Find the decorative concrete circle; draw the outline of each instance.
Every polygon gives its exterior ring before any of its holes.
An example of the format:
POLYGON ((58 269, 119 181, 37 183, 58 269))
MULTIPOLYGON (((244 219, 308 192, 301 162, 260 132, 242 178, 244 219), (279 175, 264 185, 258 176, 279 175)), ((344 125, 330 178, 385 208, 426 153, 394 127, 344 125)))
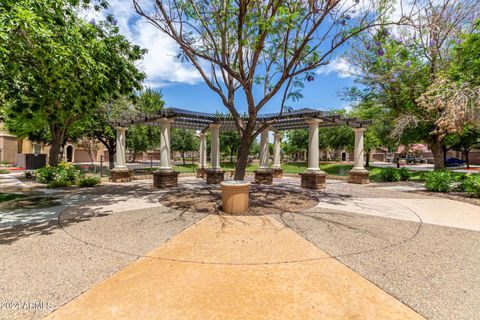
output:
MULTIPOLYGON (((315 207, 318 203, 317 197, 313 194, 304 190, 287 187, 289 188, 274 186, 265 186, 252 184, 250 187, 250 208, 248 212, 241 215, 270 215, 281 214, 285 212, 300 212, 315 207)), ((159 202, 166 207, 178 210, 185 210, 203 213, 213 213, 224 214, 221 210, 221 192, 218 188, 206 187, 205 188, 172 190, 162 195, 159 202)))

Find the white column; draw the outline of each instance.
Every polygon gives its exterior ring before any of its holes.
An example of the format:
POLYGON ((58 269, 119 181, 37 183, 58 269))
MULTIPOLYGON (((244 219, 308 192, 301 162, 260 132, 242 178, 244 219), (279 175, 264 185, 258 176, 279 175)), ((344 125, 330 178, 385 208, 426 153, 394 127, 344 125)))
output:
POLYGON ((169 118, 163 118, 159 120, 160 126, 160 166, 159 170, 168 171, 172 170, 171 167, 171 156, 170 133, 171 125, 174 120, 169 118))
POLYGON ((269 127, 267 127, 262 130, 261 134, 260 143, 260 165, 259 169, 261 170, 265 170, 269 168, 268 164, 269 158, 269 143, 268 139, 269 127))
MULTIPOLYGON (((126 135, 125 135, 127 128, 123 127, 116 127, 116 159, 115 168, 122 169, 127 169, 126 164, 126 143, 125 139, 126 135)), ((72 161, 73 159, 73 154, 72 156, 72 161)))
POLYGON ((220 147, 219 134, 220 124, 212 124, 210 125, 211 135, 211 165, 212 169, 216 170, 220 170, 221 169, 220 164, 220 147))
POLYGON ((281 138, 282 134, 279 132, 275 132, 274 135, 274 150, 273 161, 273 165, 272 167, 276 169, 280 169, 281 168, 280 157, 280 146, 281 138))
POLYGON ((363 171, 365 170, 364 165, 364 149, 363 132, 367 129, 363 128, 354 128, 355 136, 354 160, 354 168, 351 170, 359 171, 363 171))
POLYGON ((200 133, 199 136, 200 141, 199 152, 199 166, 201 169, 205 169, 206 167, 207 157, 207 153, 206 137, 205 133, 200 133))
POLYGON ((318 124, 323 120, 311 118, 306 120, 306 122, 309 126, 309 133, 308 156, 308 164, 307 171, 314 172, 320 172, 319 163, 319 143, 318 128, 318 124))

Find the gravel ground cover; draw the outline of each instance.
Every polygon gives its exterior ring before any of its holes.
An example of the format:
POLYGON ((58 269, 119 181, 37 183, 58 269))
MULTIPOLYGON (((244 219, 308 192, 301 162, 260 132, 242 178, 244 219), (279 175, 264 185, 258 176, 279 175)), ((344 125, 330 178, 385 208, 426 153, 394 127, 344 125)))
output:
MULTIPOLYGON (((301 213, 286 213, 276 218, 317 246, 414 309, 428 319, 477 319, 480 312, 480 262, 480 232, 440 226, 405 221, 357 214, 353 212, 338 211, 316 207, 301 213)), ((343 184, 331 184, 321 193, 331 201, 346 196, 354 197, 427 198, 425 194, 397 192, 377 188, 343 184)))
MULTIPOLYGON (((218 203, 219 195, 216 191, 209 199, 186 197, 190 194, 204 195, 212 194, 212 187, 193 179, 181 179, 180 188, 162 191, 151 188, 150 183, 113 184, 82 190, 90 202, 77 204, 62 211, 60 221, 52 220, 41 223, 0 228, 0 304, 0 319, 38 319, 92 287, 96 283, 108 277, 209 214, 214 212, 199 203, 208 201, 212 204, 218 203), (11 310, 19 304, 35 302, 37 310, 28 305, 21 306, 25 310, 11 310), (133 200, 130 204, 115 205, 120 197, 133 200), (148 205, 140 208, 141 203, 148 205)), ((314 207, 312 197, 334 204, 348 198, 437 199, 426 194, 386 190, 375 185, 361 186, 330 180, 325 191, 311 192, 299 188, 299 179, 274 179, 275 187, 252 187, 258 196, 264 196, 263 205, 268 209, 255 212, 255 214, 269 214, 326 252, 429 319, 475 319, 480 312, 480 246, 480 232, 425 224, 418 218, 413 222, 363 215, 357 213, 314 207)), ((257 201, 258 209, 263 204, 257 201)))
MULTIPOLYGON (((315 192, 306 192, 306 191, 294 186, 283 187, 279 185, 271 186, 258 185, 252 184, 250 187, 250 203, 249 212, 241 215, 261 215, 280 214, 284 212, 298 212, 316 206, 318 202, 315 192)), ((197 188, 194 193, 190 189, 178 190, 172 190, 162 196, 160 203, 167 207, 173 208, 177 210, 187 210, 204 213, 218 213, 222 214, 221 207, 221 192, 218 186, 207 185, 201 188, 197 188)))
MULTIPOLYGON (((204 214, 174 210, 161 206, 125 211, 116 213, 97 210, 89 210, 88 204, 68 208, 62 213, 59 225, 56 220, 30 225, 26 225, 0 229, 0 239, 6 240, 0 245, 0 301, 3 305, 0 309, 0 319, 38 319, 92 287, 96 283, 108 277, 202 218, 204 214)), ((98 194, 97 201, 93 201, 97 208, 103 204, 110 203, 119 192, 125 191, 129 197, 134 197, 136 193, 142 193, 142 186, 132 187, 105 186, 87 191, 98 194)), ((150 191, 157 202, 160 194, 150 191)))

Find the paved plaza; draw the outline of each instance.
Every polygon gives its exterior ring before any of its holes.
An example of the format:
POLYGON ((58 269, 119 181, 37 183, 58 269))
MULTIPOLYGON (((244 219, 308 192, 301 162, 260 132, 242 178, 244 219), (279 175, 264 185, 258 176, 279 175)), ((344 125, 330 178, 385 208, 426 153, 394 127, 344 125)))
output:
MULTIPOLYGON (((110 184, 74 192, 53 192, 54 204, 29 209, 13 208, 2 209, 0 213, 0 301, 17 302, 43 302, 43 307, 36 309, 0 309, 0 319, 95 319, 422 319, 474 319, 480 312, 480 264, 480 206, 418 193, 415 187, 395 187, 379 184, 364 186, 328 179, 325 191, 309 191, 299 188, 298 178, 275 179, 271 194, 290 191, 304 193, 316 199, 317 205, 297 212, 275 209, 272 214, 229 215, 192 210, 187 202, 184 207, 170 207, 163 199, 174 191, 153 189, 150 181, 110 184)), ((179 180, 179 191, 215 190, 201 179, 183 178, 179 180)))

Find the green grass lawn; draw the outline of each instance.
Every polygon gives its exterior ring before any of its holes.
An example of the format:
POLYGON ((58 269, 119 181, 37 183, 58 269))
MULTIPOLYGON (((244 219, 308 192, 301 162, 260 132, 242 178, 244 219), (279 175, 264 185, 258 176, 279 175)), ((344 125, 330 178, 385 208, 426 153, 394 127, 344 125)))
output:
POLYGON ((19 198, 25 197, 25 195, 13 193, 6 193, 0 192, 0 202, 3 202, 13 200, 19 198))
MULTIPOLYGON (((331 175, 337 175, 346 176, 348 171, 353 167, 352 165, 340 164, 321 164, 321 169, 331 175)), ((282 168, 284 173, 300 173, 305 171, 307 167, 307 163, 303 162, 293 163, 286 163, 282 164, 282 168)), ((195 172, 195 171, 198 166, 197 164, 180 164, 173 166, 173 170, 183 173, 195 172)), ((221 162, 221 168, 228 171, 235 169, 235 163, 227 162, 221 162)), ((246 169, 247 172, 253 172, 258 169, 259 165, 257 164, 249 164, 246 169)))
MULTIPOLYGON (((320 168, 329 175, 340 176, 347 176, 348 171, 352 169, 354 165, 346 164, 334 164, 320 164, 320 168)), ((305 171, 307 167, 307 162, 291 162, 289 163, 283 163, 282 168, 284 173, 297 174, 305 171)), ((172 167, 174 170, 183 173, 195 173, 198 166, 197 164, 179 164, 172 167)), ((381 182, 380 173, 382 168, 370 166, 366 168, 370 174, 370 180, 374 182, 381 182)), ((425 171, 411 171, 411 176, 410 180, 421 182, 425 180, 425 171)), ((235 163, 225 162, 221 162, 221 168, 227 171, 232 171, 235 167, 235 163)), ((258 169, 259 165, 257 164, 249 164, 246 169, 247 172, 253 172, 258 169)), ((456 177, 464 175, 464 173, 460 173, 452 172, 452 175, 456 177)))

